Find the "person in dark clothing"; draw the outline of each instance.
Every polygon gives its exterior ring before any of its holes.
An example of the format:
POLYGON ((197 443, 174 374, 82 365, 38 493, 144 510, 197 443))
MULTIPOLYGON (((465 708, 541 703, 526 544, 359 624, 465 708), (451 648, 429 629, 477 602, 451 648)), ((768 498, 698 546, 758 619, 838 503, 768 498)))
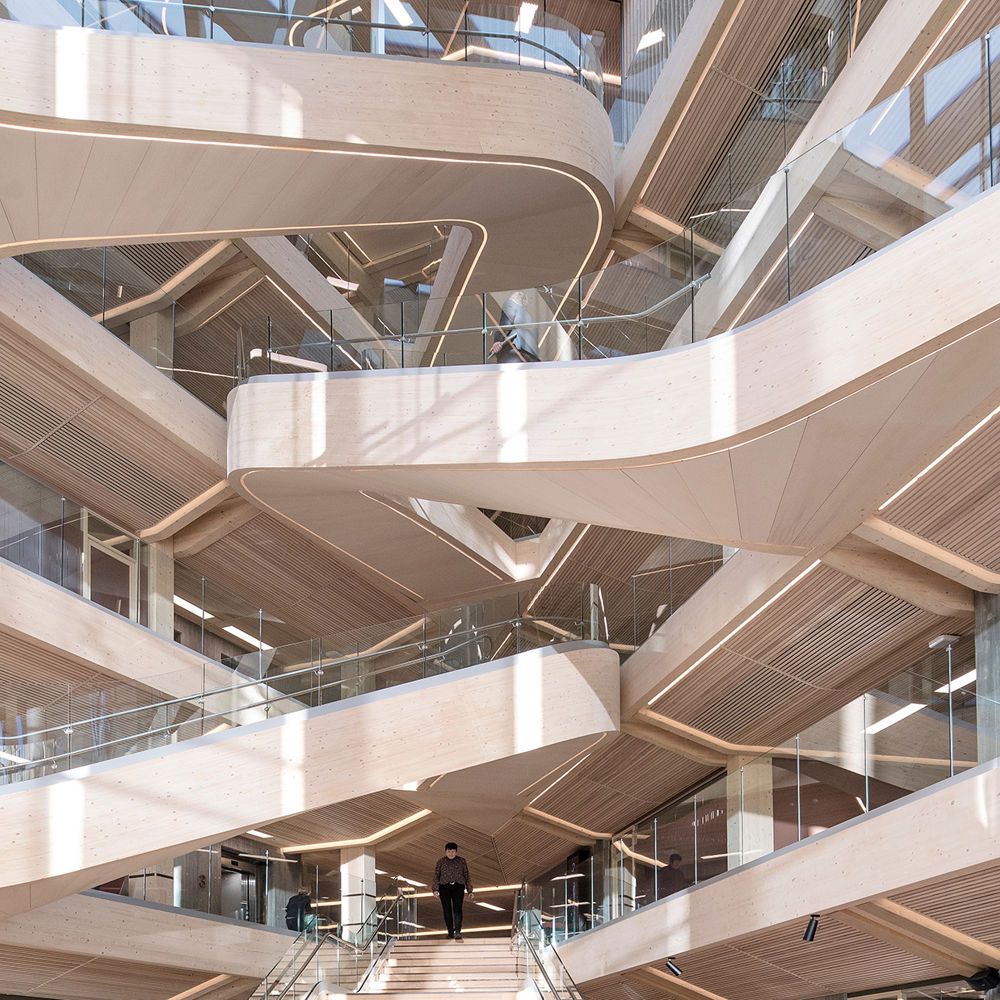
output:
POLYGON ((445 845, 445 856, 437 861, 432 882, 432 891, 434 896, 440 898, 447 930, 447 937, 459 941, 463 940, 461 932, 463 916, 462 908, 464 896, 467 890, 469 899, 473 900, 473 889, 466 860, 457 855, 458 848, 456 843, 450 842, 445 845))
POLYGON ((661 871, 659 878, 659 894, 661 898, 688 887, 689 882, 681 866, 682 856, 675 852, 669 856, 667 867, 661 871))
POLYGON ((296 894, 291 897, 286 905, 286 927, 291 930, 302 931, 310 929, 313 923, 311 897, 310 891, 305 887, 301 887, 296 894))

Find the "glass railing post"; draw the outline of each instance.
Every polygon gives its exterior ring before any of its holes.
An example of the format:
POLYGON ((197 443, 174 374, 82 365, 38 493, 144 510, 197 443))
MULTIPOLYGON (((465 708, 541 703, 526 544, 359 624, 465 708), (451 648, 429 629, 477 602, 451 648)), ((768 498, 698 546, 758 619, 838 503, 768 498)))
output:
POLYGON ((953 696, 953 670, 952 651, 953 645, 950 641, 947 646, 947 681, 948 703, 948 727, 949 749, 949 775, 954 777, 955 771, 954 721, 953 696))
POLYGON ((653 823, 653 885, 653 901, 659 899, 658 888, 658 874, 659 870, 658 855, 658 824, 657 817, 654 816, 653 823))
POLYGON ((869 742, 873 739, 867 732, 869 725, 868 711, 869 697, 867 693, 862 696, 862 732, 864 787, 864 810, 866 814, 870 809, 870 798, 869 777, 870 773, 869 758, 869 742))
POLYGON ((783 172, 784 176, 785 225, 785 235, 786 239, 785 256, 787 301, 791 301, 791 259, 790 244, 791 240, 790 231, 789 168, 786 167, 783 172))
POLYGON ((577 277, 578 312, 577 326, 578 332, 578 345, 579 359, 583 361, 584 357, 583 330, 582 319, 582 277, 577 277))
POLYGON ((991 32, 987 32, 984 39, 986 54, 987 94, 988 130, 989 174, 989 182, 991 187, 996 183, 995 170, 993 129, 994 125, 994 119, 992 109, 992 69, 991 46, 991 32))
POLYGON ((739 771, 740 788, 739 797, 739 863, 741 866, 744 862, 744 854, 745 832, 744 828, 745 810, 744 766, 741 765, 739 771))
POLYGON ((489 356, 488 332, 486 302, 486 292, 480 294, 481 304, 482 325, 483 345, 483 364, 486 364, 489 356))
POLYGON ((634 574, 632 577, 632 599, 633 621, 633 649, 638 649, 638 620, 637 597, 637 578, 634 574))
POLYGON ((800 734, 796 734, 795 740, 796 752, 796 837, 797 841, 802 839, 802 810, 801 787, 801 763, 800 734))
POLYGON ((697 802, 698 804, 697 792, 693 796, 693 810, 692 815, 693 837, 693 880, 694 884, 698 884, 699 879, 698 874, 699 850, 698 841, 698 817, 697 802))

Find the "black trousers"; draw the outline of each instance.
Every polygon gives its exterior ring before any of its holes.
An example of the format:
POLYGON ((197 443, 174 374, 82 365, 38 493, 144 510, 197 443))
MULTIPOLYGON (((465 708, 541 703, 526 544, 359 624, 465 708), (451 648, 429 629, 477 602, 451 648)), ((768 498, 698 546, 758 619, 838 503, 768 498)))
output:
POLYGON ((463 902, 465 891, 465 885, 460 884, 441 884, 438 889, 445 922, 449 936, 461 934, 463 915, 463 902))

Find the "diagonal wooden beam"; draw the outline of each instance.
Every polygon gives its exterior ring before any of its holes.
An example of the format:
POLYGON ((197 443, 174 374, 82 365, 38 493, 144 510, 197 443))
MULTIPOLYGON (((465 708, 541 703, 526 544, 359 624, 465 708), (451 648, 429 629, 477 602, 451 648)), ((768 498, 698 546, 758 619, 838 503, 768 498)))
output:
POLYGON ((658 991, 678 1000, 726 1000, 722 996, 702 988, 684 979, 651 967, 645 967, 625 973, 625 978, 630 979, 641 985, 651 986, 658 991))
POLYGON ((649 251, 660 244, 661 240, 630 222, 626 222, 621 227, 614 230, 609 241, 609 248, 622 257, 629 258, 649 251))
POLYGON ((278 237, 255 237, 237 241, 237 245, 265 274, 274 287, 292 303, 315 328, 319 333, 328 336, 332 317, 333 337, 361 342, 359 346, 377 347, 382 343, 375 329, 364 318, 286 238, 278 237))
MULTIPOLYGON (((666 242, 683 235, 690 235, 690 230, 679 223, 660 214, 645 206, 637 204, 628 216, 628 222, 657 238, 658 242, 666 242)), ((694 233, 694 246, 704 254, 717 258, 723 253, 724 248, 699 234, 694 233)))
POLYGON ((206 283, 186 297, 178 310, 174 328, 174 340, 196 331, 214 319, 265 280, 259 269, 251 264, 238 271, 206 283))
POLYGON ((970 614, 974 611, 974 595, 971 589, 924 567, 866 541, 849 536, 843 542, 825 554, 821 560, 839 572, 901 598, 926 611, 945 617, 970 614))
POLYGON ((115 326, 130 322, 161 309, 198 285, 223 265, 238 255, 239 251, 228 239, 216 243, 157 289, 144 296, 119 305, 105 312, 96 314, 92 318, 109 326, 115 326))
POLYGON ((594 831, 526 805, 519 815, 520 819, 563 839, 588 841, 607 840, 611 839, 612 833, 594 831))
POLYGON ((967 559, 929 540, 874 516, 868 519, 854 531, 854 535, 972 590, 1000 594, 1000 574, 967 559))
POLYGON ((662 727, 641 719, 636 721, 622 723, 621 729, 624 733, 693 761, 714 766, 724 767, 730 756, 718 749, 710 748, 701 741, 696 741, 679 733, 671 732, 662 727))
POLYGON ((915 224, 913 218, 889 209, 833 195, 827 194, 816 203, 813 210, 817 218, 838 231, 876 250, 885 248, 911 231, 915 224))
POLYGON ((173 555, 175 559, 182 560, 202 551, 262 513, 260 509, 251 505, 241 497, 231 497, 223 501, 192 523, 178 531, 173 537, 173 555))
MULTIPOLYGON (((431 292, 420 319, 418 333, 428 333, 443 329, 450 318, 447 311, 448 301, 454 294, 455 289, 461 285, 468 272, 469 262, 469 250, 472 244, 472 233, 467 227, 455 226, 451 230, 433 284, 431 292)), ((435 356, 443 338, 429 337, 426 341, 423 353, 425 365, 435 356)))

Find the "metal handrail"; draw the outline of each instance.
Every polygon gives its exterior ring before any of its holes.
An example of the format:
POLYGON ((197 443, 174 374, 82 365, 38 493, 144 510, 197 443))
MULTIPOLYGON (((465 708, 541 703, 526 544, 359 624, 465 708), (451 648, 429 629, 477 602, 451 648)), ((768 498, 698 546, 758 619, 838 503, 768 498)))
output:
MULTIPOLYGON (((564 322, 585 328, 596 323, 638 320, 649 316, 682 297, 695 291, 711 278, 711 273, 707 273, 646 308, 636 312, 628 313, 578 317, 569 317, 564 320, 554 318, 547 320, 506 324, 486 324, 479 326, 427 332, 416 332, 412 334, 358 338, 337 337, 335 344, 370 344, 380 341, 392 343, 411 342, 417 339, 475 333, 484 334, 491 331, 507 331, 526 328, 547 327, 564 322)), ((294 345, 292 346, 320 346, 329 347, 330 341, 317 341, 316 344, 294 345)), ((280 344, 275 350, 283 349, 280 344)))
MULTIPOLYGON (((558 964, 568 984, 568 993, 577 1000, 583 1000, 582 994, 565 964, 562 960, 554 944, 550 944, 549 949, 550 953, 558 964)), ((539 926, 541 929, 541 924, 539 919, 539 926)), ((537 915, 534 919, 538 920, 537 915)))
MULTIPOLYGON (((309 964, 325 944, 334 941, 338 946, 342 945, 358 953, 364 952, 375 939, 390 916, 394 908, 398 908, 401 897, 399 890, 399 878, 395 877, 392 883, 395 887, 394 893, 385 893, 377 902, 373 913, 378 912, 379 907, 385 900, 392 899, 393 905, 387 907, 371 933, 361 945, 354 945, 331 931, 326 932, 317 942, 298 970, 288 981, 280 993, 273 997, 273 1000, 282 1000, 307 969, 309 964)), ((378 958, 374 958, 354 992, 358 991, 367 979, 378 958)), ((272 994, 265 992, 265 1000, 272 1000, 272 994)), ((379 958, 385 949, 380 949, 379 958)))
MULTIPOLYGON (((516 894, 513 908, 511 936, 512 947, 515 947, 515 942, 519 937, 525 944, 553 996, 560 997, 559 993, 525 929, 521 926, 522 918, 529 912, 523 909, 523 902, 527 887, 526 882, 522 881, 521 887, 516 894)), ((557 951, 554 945, 550 945, 549 950, 561 969, 568 985, 565 991, 574 1000, 583 1000, 583 996, 557 951)))
MULTIPOLYGON (((85 726, 178 705, 200 705, 210 697, 229 694, 249 688, 270 688, 269 679, 265 677, 161 701, 56 725, 26 734, 33 739, 51 734, 63 734, 77 726, 85 726)), ((223 711, 198 714, 193 718, 136 734, 103 742, 93 746, 111 746, 129 739, 148 736, 177 729, 193 721, 207 720, 291 699, 314 690, 310 687, 288 692, 275 692, 272 696, 230 707, 223 711)), ((510 625, 537 622, 544 627, 543 620, 525 616, 511 618, 441 636, 433 641, 438 642, 468 635, 472 638, 441 651, 441 655, 453 653, 477 642, 484 630, 510 625)), ((422 640, 381 649, 369 656, 382 656, 410 649, 420 649, 421 656, 382 669, 377 673, 386 673, 413 665, 426 659, 431 645, 422 640)), ((324 668, 357 661, 361 658, 357 654, 342 657, 273 676, 270 681, 283 680, 314 673, 324 668)), ((25 736, 0 736, 0 746, 25 744, 25 736)), ((33 765, 59 759, 69 754, 61 754, 26 762, 33 765)), ((564 619, 575 622, 580 619, 564 619)))
MULTIPOLYGON (((424 38, 435 30, 425 25, 405 25, 394 23, 288 14, 232 8, 222 6, 185 3, 185 10, 205 12, 214 26, 216 14, 227 14, 294 21, 296 25, 323 26, 364 27, 419 34, 424 38)), ((519 59, 521 46, 526 46, 550 56, 570 69, 581 85, 584 78, 598 75, 585 70, 582 57, 584 32, 577 26, 561 18, 556 18, 561 23, 542 25, 547 30, 564 31, 571 36, 574 31, 580 36, 576 41, 581 60, 576 64, 565 55, 547 45, 513 31, 509 33, 456 27, 453 37, 494 38, 508 40, 517 44, 519 59)), ((155 17, 139 3, 125 7, 120 10, 85 23, 85 4, 81 1, 81 26, 85 28, 114 31, 112 22, 122 15, 132 15, 144 23, 155 33, 169 35, 169 31, 157 32, 158 24, 155 17), (139 14, 152 18, 147 22, 139 14)), ((306 46, 286 45, 282 47, 307 49, 306 46)))

